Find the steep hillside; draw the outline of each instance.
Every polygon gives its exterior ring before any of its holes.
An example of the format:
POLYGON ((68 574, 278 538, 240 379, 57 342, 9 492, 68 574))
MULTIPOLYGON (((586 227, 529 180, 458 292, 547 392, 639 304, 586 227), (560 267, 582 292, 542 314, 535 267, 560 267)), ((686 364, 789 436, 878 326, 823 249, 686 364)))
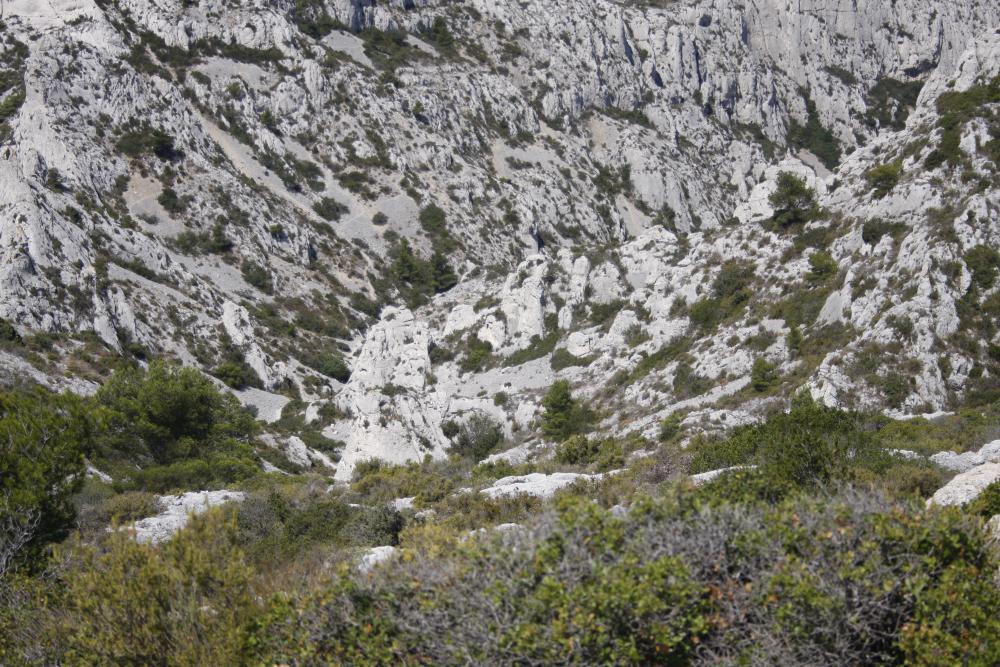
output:
POLYGON ((230 385, 269 422, 282 414, 345 444, 337 476, 349 479, 355 462, 375 456, 398 461, 445 454, 450 423, 482 411, 499 419, 527 457, 540 395, 557 378, 568 378, 596 408, 601 430, 655 434, 666 416, 677 413, 689 428, 712 430, 754 420, 775 400, 805 386, 827 404, 914 413, 944 410, 995 391, 996 347, 998 77, 1000 8, 989 2, 635 2, 300 2, 292 4, 200 2, 14 2, 4 4, 0 254, 0 317, 8 323, 0 363, 11 373, 88 393, 104 380, 114 357, 177 357, 230 385))

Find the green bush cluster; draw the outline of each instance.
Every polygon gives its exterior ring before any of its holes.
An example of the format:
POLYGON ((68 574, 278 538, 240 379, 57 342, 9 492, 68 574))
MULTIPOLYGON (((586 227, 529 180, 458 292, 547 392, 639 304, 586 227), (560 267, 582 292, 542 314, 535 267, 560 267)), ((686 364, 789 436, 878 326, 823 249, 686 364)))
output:
POLYGON ((824 126, 821 121, 815 103, 807 91, 802 91, 807 113, 807 120, 804 126, 793 120, 789 124, 786 140, 789 145, 810 151, 830 170, 835 169, 841 160, 841 150, 839 142, 833 132, 824 126))
POLYGON ((997 275, 1000 270, 1000 253, 995 248, 984 245, 978 245, 968 250, 963 258, 972 275, 974 286, 982 290, 988 290, 995 284, 997 275))
POLYGON ((345 383, 349 380, 351 372, 342 356, 333 353, 323 352, 315 352, 302 354, 302 363, 322 374, 326 376, 334 379, 341 383, 345 383))
POLYGON ((263 266, 248 260, 244 260, 240 268, 242 276, 247 283, 267 294, 273 293, 274 285, 269 271, 263 266))
POLYGON ((866 244, 875 245, 886 235, 892 236, 894 240, 899 240, 910 230, 904 223, 883 221, 880 217, 865 222, 862 228, 862 239, 866 244))
POLYGON ((500 448, 504 438, 503 424, 483 413, 475 413, 455 430, 451 453, 478 461, 500 448))
POLYGON ((181 155, 180 151, 175 147, 174 138, 168 133, 161 129, 144 125, 136 129, 123 133, 115 143, 118 150, 129 157, 136 158, 148 154, 153 155, 163 160, 170 161, 178 159, 181 155))
POLYGON ((446 255, 436 249, 429 259, 424 259, 414 252, 407 240, 403 239, 390 249, 391 264, 382 291, 396 289, 404 301, 411 308, 424 304, 432 295, 448 291, 457 284, 458 278, 446 255))
POLYGON ((924 164, 927 169, 935 169, 945 164, 955 167, 965 162, 960 145, 962 132, 967 123, 976 118, 986 118, 990 124, 991 140, 986 147, 987 154, 994 163, 995 167, 1000 168, 1000 121, 991 107, 1000 101, 1000 74, 989 81, 977 83, 964 92, 948 91, 939 96, 936 102, 939 119, 937 124, 941 131, 941 137, 936 147, 926 158, 924 164))
POLYGON ((327 587, 273 604, 251 635, 256 660, 270 664, 827 664, 832 657, 847 664, 993 664, 1000 657, 995 610, 1000 591, 988 581, 998 562, 978 524, 953 512, 931 513, 871 497, 846 495, 827 499, 790 501, 773 508, 704 505, 696 499, 639 503, 621 519, 587 501, 572 503, 546 522, 537 536, 455 546, 447 555, 400 561, 371 578, 343 573, 327 587))
POLYGON ((0 343, 5 342, 18 344, 22 342, 22 338, 14 326, 7 320, 0 318, 0 343))
POLYGON ((822 250, 817 250, 811 254, 808 261, 810 269, 806 276, 808 281, 815 284, 822 283, 836 274, 839 268, 836 261, 829 252, 822 250))
POLYGON ((589 438, 585 435, 577 434, 569 437, 557 446, 554 459, 558 462, 571 465, 586 466, 592 466, 601 471, 605 471, 622 467, 625 463, 626 451, 626 444, 614 438, 589 438))
MULTIPOLYGON (((585 500, 568 499, 536 521, 534 530, 462 540, 432 531, 412 535, 413 552, 371 576, 348 567, 291 586, 259 574, 240 544, 268 537, 279 523, 285 544, 333 524, 342 532, 351 521, 346 504, 335 510, 319 501, 299 524, 282 498, 257 496, 236 513, 216 510, 193 520, 190 527, 162 547, 138 544, 120 532, 101 546, 71 543, 60 549, 46 578, 11 580, 3 594, 18 604, 0 607, 0 660, 17 663, 28 657, 45 664, 745 664, 927 664, 993 665, 999 661, 1000 591, 991 578, 1000 564, 977 518, 849 491, 818 499, 793 497, 775 505, 737 505, 709 497, 711 488, 674 490, 657 500, 638 499, 624 516, 585 500)), ((359 520, 382 541, 399 525, 389 512, 375 511, 359 520)))
POLYGON ((223 483, 251 477, 259 470, 250 442, 257 429, 255 420, 232 395, 220 392, 215 385, 196 370, 156 361, 145 371, 135 368, 119 369, 94 397, 104 424, 96 439, 94 455, 113 463, 137 464, 141 469, 128 474, 127 487, 162 492, 177 488, 203 488, 215 482, 223 483))
POLYGON ((888 127, 894 130, 902 130, 911 110, 915 106, 924 81, 903 82, 889 77, 879 79, 869 92, 866 101, 867 106, 866 119, 867 124, 873 128, 881 128, 888 127))
POLYGON ((754 390, 758 392, 765 392, 777 385, 780 378, 778 372, 777 366, 763 357, 759 357, 755 359, 751 369, 751 385, 754 390))
POLYGON ((398 511, 384 504, 365 506, 347 503, 341 498, 330 496, 312 486, 286 488, 276 487, 252 493, 236 508, 236 541, 255 565, 265 568, 291 560, 305 559, 314 551, 330 553, 337 548, 397 545, 404 522, 398 511))
POLYGON ((722 442, 703 442, 696 445, 691 465, 693 473, 738 466, 755 466, 750 474, 761 482, 760 492, 767 497, 779 497, 795 489, 816 489, 832 483, 865 480, 888 469, 892 463, 892 458, 866 426, 864 418, 860 415, 820 405, 805 395, 796 396, 790 412, 774 415, 763 423, 739 428, 722 442))
POLYGON ((722 322, 739 314, 752 295, 750 289, 755 279, 755 273, 752 265, 735 260, 729 260, 723 264, 719 273, 713 281, 711 295, 691 305, 688 314, 693 324, 702 331, 712 331, 722 322))
POLYGON ((328 221, 335 221, 340 220, 343 215, 349 212, 349 208, 345 205, 330 197, 324 197, 313 204, 313 210, 324 219, 328 221))
POLYGON ((93 446, 95 419, 87 410, 84 401, 68 395, 55 395, 39 390, 0 392, 0 532, 0 581, 7 569, 19 565, 36 566, 45 544, 66 538, 76 514, 70 496, 79 488, 84 467, 84 456, 93 446))
POLYGON ((454 463, 444 462, 428 465, 421 465, 415 462, 404 465, 389 465, 376 460, 359 463, 355 468, 351 490, 358 495, 358 499, 368 504, 377 504, 388 503, 397 498, 414 497, 417 504, 422 505, 441 500, 455 488, 457 480, 450 475, 454 463))

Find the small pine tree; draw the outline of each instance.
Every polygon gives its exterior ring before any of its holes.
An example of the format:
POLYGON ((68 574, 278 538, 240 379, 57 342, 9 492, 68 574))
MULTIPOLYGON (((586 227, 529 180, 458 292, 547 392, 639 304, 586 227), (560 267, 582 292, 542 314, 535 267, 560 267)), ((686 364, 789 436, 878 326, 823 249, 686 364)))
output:
POLYGON ((435 252, 431 258, 431 263, 433 278, 434 289, 436 293, 442 293, 448 291, 457 284, 458 280, 457 276, 445 256, 440 252, 435 252))
POLYGON ((552 385, 541 402, 545 411, 542 416, 542 431, 544 435, 559 442, 563 441, 571 435, 585 431, 590 421, 591 413, 573 397, 567 380, 559 380, 552 385))
POLYGON ((764 357, 759 357, 754 361, 751 372, 751 383, 754 390, 758 392, 762 392, 766 391, 775 385, 778 380, 777 369, 776 365, 768 361, 764 357))
POLYGON ((791 173, 783 172, 778 175, 776 190, 769 196, 769 202, 774 210, 771 222, 780 229, 784 230, 795 225, 804 224, 815 217, 817 208, 814 192, 803 179, 791 173))

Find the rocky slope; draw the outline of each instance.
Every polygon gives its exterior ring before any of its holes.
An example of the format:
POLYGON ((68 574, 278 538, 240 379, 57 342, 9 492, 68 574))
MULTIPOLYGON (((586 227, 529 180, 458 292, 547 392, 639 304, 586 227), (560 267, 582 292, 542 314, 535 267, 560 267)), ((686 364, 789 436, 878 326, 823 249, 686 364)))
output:
POLYGON ((568 378, 600 413, 602 429, 655 436, 662 419, 677 412, 689 426, 710 429, 744 423, 803 385, 827 403, 912 413, 944 410, 994 386, 998 220, 1000 9, 991 2, 723 1, 388 2, 268 3, 18 0, 4 4, 0 248, 0 318, 13 323, 24 342, 1 350, 3 367, 56 384, 100 382, 102 356, 168 354, 230 380, 234 368, 253 379, 241 397, 273 421, 292 395, 303 399, 304 422, 345 443, 336 476, 348 478, 355 463, 372 456, 397 461, 443 455, 450 443, 441 425, 481 411, 501 420, 517 446, 509 457, 533 456, 532 426, 541 393, 557 378, 568 378), (785 173, 799 174, 816 194, 803 221, 783 229, 769 200, 785 173), (458 273, 458 284, 417 289, 399 261, 405 247, 420 262, 436 251, 458 273), (330 362, 337 354, 346 357, 350 379, 330 362))

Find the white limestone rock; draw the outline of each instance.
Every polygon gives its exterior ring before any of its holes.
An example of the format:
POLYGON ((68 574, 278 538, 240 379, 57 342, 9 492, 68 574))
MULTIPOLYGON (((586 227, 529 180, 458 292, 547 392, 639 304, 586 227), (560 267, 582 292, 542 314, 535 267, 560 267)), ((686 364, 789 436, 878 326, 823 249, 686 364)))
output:
POLYGON ((690 480, 697 486, 710 482, 727 473, 745 470, 752 470, 757 467, 753 465, 739 465, 705 472, 691 475, 690 480))
POLYGON ((562 472, 549 474, 539 473, 531 473, 527 475, 505 477, 496 481, 489 487, 483 489, 479 492, 493 499, 507 496, 528 495, 543 498, 549 498, 557 491, 579 481, 597 481, 618 471, 612 471, 607 473, 590 474, 562 472))
POLYGON ((357 567, 358 573, 367 574, 379 566, 390 561, 397 556, 398 548, 391 546, 378 546, 370 549, 362 556, 357 567))
POLYGON ((985 463, 985 464, 972 468, 955 476, 944 486, 937 491, 933 495, 927 502, 928 506, 936 505, 940 506, 963 505, 975 499, 987 486, 1000 479, 1000 463, 985 463))
POLYGON ((161 509, 159 514, 135 522, 130 528, 134 530, 136 541, 155 544, 168 540, 177 532, 186 526, 191 515, 200 514, 213 507, 232 502, 240 502, 246 497, 243 492, 221 490, 223 491, 199 491, 170 496, 158 496, 157 501, 161 509))

